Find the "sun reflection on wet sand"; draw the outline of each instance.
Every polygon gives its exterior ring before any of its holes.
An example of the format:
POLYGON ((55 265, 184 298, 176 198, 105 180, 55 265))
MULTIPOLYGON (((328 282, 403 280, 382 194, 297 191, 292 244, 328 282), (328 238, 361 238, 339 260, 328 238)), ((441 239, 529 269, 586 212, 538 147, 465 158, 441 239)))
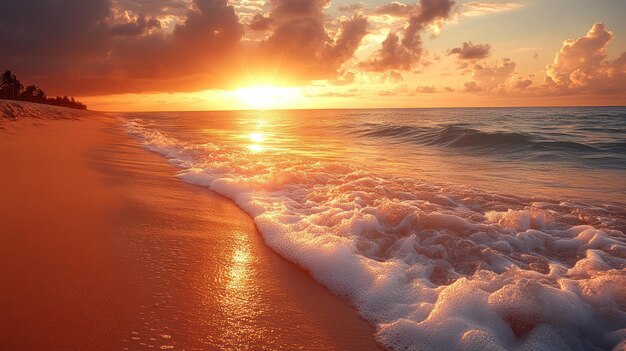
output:
POLYGON ((227 286, 228 286, 229 290, 242 290, 241 288, 245 287, 245 284, 248 277, 247 274, 247 264, 251 261, 250 253, 245 248, 239 248, 234 250, 232 257, 232 261, 231 266, 229 273, 230 279, 227 286))
POLYGON ((226 281, 224 294, 219 299, 225 322, 228 326, 223 337, 225 342, 239 349, 248 349, 250 345, 250 337, 267 344, 268 340, 264 327, 260 329, 256 320, 263 314, 263 307, 260 300, 260 293, 254 281, 255 272, 253 266, 254 257, 251 251, 251 245, 245 233, 233 233, 234 241, 229 262, 226 262, 223 277, 226 281))

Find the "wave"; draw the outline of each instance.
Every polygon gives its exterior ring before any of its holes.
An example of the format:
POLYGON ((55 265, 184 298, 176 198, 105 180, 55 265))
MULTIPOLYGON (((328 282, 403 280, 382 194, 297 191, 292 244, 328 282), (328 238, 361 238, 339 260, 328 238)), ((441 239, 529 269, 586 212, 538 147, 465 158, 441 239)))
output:
MULTIPOLYGON (((619 152, 626 151, 626 143, 622 142, 614 143, 600 143, 593 145, 573 141, 547 140, 547 132, 539 136, 528 133, 495 131, 491 132, 483 131, 461 124, 430 127, 420 127, 405 125, 364 123, 356 127, 352 132, 364 137, 388 138, 397 142, 441 147, 460 148, 471 150, 491 150, 495 152, 537 151, 550 150, 593 153, 598 152, 619 152)), ((561 138, 567 138, 567 135, 560 134, 561 138)))
MULTIPOLYGON (((253 218, 267 245, 287 259, 301 265, 319 282, 353 303, 364 317, 377 327, 377 339, 389 348, 408 350, 509 350, 547 349, 557 350, 612 349, 626 346, 626 237, 622 231, 626 224, 626 211, 623 207, 552 201, 543 201, 479 191, 463 187, 433 185, 406 178, 384 177, 339 163, 315 161, 283 154, 261 153, 230 145, 213 143, 197 144, 178 139, 138 119, 127 123, 128 131, 142 142, 147 149, 160 153, 181 169, 177 176, 184 181, 206 187, 231 199, 253 218)), ((481 145, 485 142, 450 127, 447 136, 434 137, 433 142, 481 145)), ((377 134, 415 136, 412 128, 377 128, 377 134)), ((489 143, 511 143, 510 137, 489 137, 489 143)), ((512 139, 517 143, 527 143, 526 136, 512 139)))

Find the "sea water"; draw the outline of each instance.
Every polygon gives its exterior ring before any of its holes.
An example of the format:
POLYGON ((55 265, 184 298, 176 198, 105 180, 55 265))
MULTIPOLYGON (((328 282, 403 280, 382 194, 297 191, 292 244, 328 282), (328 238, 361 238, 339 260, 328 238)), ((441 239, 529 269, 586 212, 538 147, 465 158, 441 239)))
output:
POLYGON ((128 131, 148 149, 161 154, 180 169, 176 177, 227 196, 252 217, 267 245, 284 257, 302 266, 319 282, 350 301, 377 329, 377 339, 391 349, 422 350, 574 350, 626 348, 626 108, 615 107, 573 108, 504 108, 325 110, 129 113, 122 115, 128 131))

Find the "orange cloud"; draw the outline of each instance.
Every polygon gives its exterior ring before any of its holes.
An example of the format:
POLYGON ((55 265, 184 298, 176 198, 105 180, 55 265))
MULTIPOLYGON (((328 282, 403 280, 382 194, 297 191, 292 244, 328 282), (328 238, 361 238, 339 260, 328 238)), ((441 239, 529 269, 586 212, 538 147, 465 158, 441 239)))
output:
POLYGON ((417 13, 419 10, 419 6, 410 5, 400 2, 394 1, 389 3, 385 4, 379 6, 373 10, 373 14, 378 15, 385 15, 397 17, 408 17, 409 15, 417 13))
POLYGON ((427 26, 439 21, 449 18, 454 1, 450 0, 420 0, 419 6, 414 10, 409 6, 403 6, 398 3, 392 3, 392 7, 385 8, 379 11, 402 14, 404 12, 409 15, 408 23, 403 30, 402 39, 395 33, 389 33, 387 37, 383 42, 380 49, 371 58, 360 63, 359 67, 367 71, 382 72, 389 70, 400 70, 407 71, 413 69, 421 60, 424 52, 420 35, 427 26))
POLYGON ((415 91, 416 91, 416 93, 426 94, 430 94, 438 92, 437 91, 436 87, 434 85, 432 86, 418 86, 415 91))
POLYGON ((518 2, 505 2, 483 1, 473 1, 463 4, 458 7, 457 12, 462 15, 471 17, 487 15, 488 14, 509 11, 521 8, 523 5, 518 2))
POLYGON ((516 63, 508 58, 505 58, 492 63, 475 64, 471 70, 473 79, 472 82, 465 83, 465 90, 469 92, 505 92, 508 86, 507 84, 515 71, 516 63))
POLYGON ((464 91, 472 93, 487 93, 510 94, 520 97, 544 98, 557 96, 594 95, 612 96, 626 94, 626 52, 622 53, 616 60, 609 60, 606 48, 615 36, 603 23, 595 23, 585 36, 564 41, 562 46, 556 54, 553 62, 547 65, 544 83, 540 85, 533 85, 532 75, 527 78, 522 78, 515 74, 516 63, 507 58, 491 63, 478 63, 471 66, 465 64, 472 76, 472 81, 464 83, 464 91))
POLYGON ((606 47, 614 37, 613 33, 607 30, 603 23, 595 23, 586 35, 575 40, 566 40, 561 48, 557 53, 553 62, 547 66, 547 72, 545 84, 546 89, 558 93, 615 93, 626 92, 626 52, 622 53, 620 57, 612 61, 607 58, 606 47))
POLYGON ((327 0, 304 0, 300 1, 282 0, 273 0, 270 18, 275 24, 275 28, 269 38, 260 44, 260 50, 261 58, 247 64, 253 67, 259 65, 266 71, 294 80, 331 79, 336 77, 342 64, 353 56, 367 32, 368 22, 366 18, 356 14, 351 18, 340 23, 339 34, 335 41, 329 37, 324 25, 324 15, 323 11, 328 5, 327 0))
POLYGON ((244 26, 234 8, 225 0, 195 0, 183 3, 177 2, 172 8, 172 15, 177 17, 172 25, 166 17, 170 0, 155 0, 145 4, 146 15, 136 15, 144 6, 135 1, 123 0, 112 2, 108 0, 72 1, 59 3, 47 0, 33 0, 29 2, 15 1, 0 1, 0 47, 4 48, 0 60, 0 67, 12 69, 27 81, 37 81, 51 93, 90 95, 117 93, 193 91, 234 87, 251 76, 279 76, 282 81, 303 82, 313 79, 332 79, 337 77, 343 63, 350 59, 367 33, 368 22, 366 18, 358 15, 339 23, 338 35, 331 37, 325 27, 328 21, 323 12, 330 3, 326 0, 270 0, 271 9, 268 17, 261 14, 247 16, 250 29, 269 33, 268 39, 260 41, 244 41, 244 26))
MULTIPOLYGON (((184 21, 176 24, 170 32, 164 31, 159 20, 154 17, 132 16, 118 8, 113 8, 110 1, 104 0, 58 2, 42 0, 26 1, 0 1, 0 47, 4 48, 0 59, 0 67, 11 68, 27 80, 36 80, 51 93, 92 94, 153 91, 191 91, 206 88, 224 86, 235 68, 227 63, 234 62, 244 31, 233 8, 224 0, 193 0, 193 7, 176 8, 185 13, 184 21)), ((155 6, 150 12, 158 15, 160 9, 155 6)), ((121 5, 135 4, 133 2, 121 1, 121 5)))
POLYGON ((457 55, 457 58, 464 60, 476 60, 483 59, 489 56, 492 47, 488 44, 474 44, 471 42, 464 42, 461 47, 457 47, 449 50, 449 55, 457 55))

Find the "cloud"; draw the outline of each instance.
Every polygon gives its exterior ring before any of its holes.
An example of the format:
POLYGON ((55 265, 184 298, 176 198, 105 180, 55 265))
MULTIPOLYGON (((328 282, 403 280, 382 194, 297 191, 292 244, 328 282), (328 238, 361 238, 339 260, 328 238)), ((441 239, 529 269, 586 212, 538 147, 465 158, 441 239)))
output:
MULTIPOLYGON (((389 70, 400 70, 405 71, 413 69, 421 60, 424 52, 420 35, 428 25, 432 25, 439 21, 449 18, 454 1, 450 0, 420 0, 420 4, 416 7, 415 11, 411 10, 406 14, 410 14, 407 25, 403 28, 402 38, 396 33, 390 32, 387 37, 382 43, 381 48, 374 53, 373 57, 360 63, 359 67, 367 71, 383 72, 389 70)), ((398 3, 392 3, 399 11, 404 11, 403 6, 398 3)), ((390 11, 391 7, 385 10, 390 11)))
POLYGON ((193 0, 115 0, 112 1, 113 8, 121 9, 123 11, 128 11, 135 14, 139 14, 150 17, 161 18, 174 16, 184 18, 193 5, 193 0))
POLYGON ((146 34, 148 32, 153 29, 160 29, 161 25, 160 21, 155 18, 150 18, 148 19, 141 15, 139 17, 129 22, 118 24, 111 27, 112 34, 115 36, 134 36, 146 34))
POLYGON ((483 1, 472 1, 467 3, 459 5, 457 9, 457 13, 464 16, 473 17, 502 12, 515 10, 524 6, 518 2, 505 2, 483 1))
POLYGON ((534 74, 524 79, 515 73, 516 63, 507 58, 489 63, 475 63, 466 67, 472 76, 472 81, 464 83, 464 91, 472 93, 485 93, 514 94, 521 97, 538 97, 588 95, 600 95, 605 96, 626 94, 626 52, 621 53, 619 57, 613 60, 609 59, 607 55, 607 47, 615 36, 603 23, 595 23, 585 35, 576 39, 565 40, 551 63, 547 65, 544 83, 540 85, 533 85, 534 74))
MULTIPOLYGON (((160 27, 160 21, 152 17, 130 15, 122 9, 112 7, 112 2, 105 0, 80 1, 63 0, 0 1, 0 47, 4 47, 0 59, 0 67, 11 68, 26 80, 36 81, 52 93, 93 94, 125 92, 160 91, 185 91, 222 86, 226 83, 232 67, 222 65, 228 62, 233 62, 236 50, 243 35, 243 29, 233 8, 224 0, 194 0, 192 9, 186 8, 185 21, 175 25, 171 33, 164 32, 160 27), (126 16, 115 16, 123 12, 126 16)), ((133 4, 138 6, 136 2, 125 1, 118 4, 133 4)), ((154 6, 149 8, 154 13, 158 13, 158 8, 154 6)))
POLYGON ((380 90, 378 94, 379 96, 383 96, 385 97, 398 95, 399 92, 395 90, 380 90))
POLYGON ((261 14, 255 14, 252 19, 248 26, 249 26, 250 29, 257 31, 265 31, 269 30, 273 22, 273 20, 272 19, 261 14))
POLYGON ((475 82, 473 81, 469 81, 471 82, 465 82, 464 85, 464 89, 462 89, 466 92, 474 93, 481 92, 482 90, 482 88, 475 82))
POLYGON ((315 98, 320 97, 338 97, 342 98, 349 97, 355 97, 361 95, 361 91, 360 90, 356 88, 351 88, 353 89, 349 89, 346 91, 334 91, 316 92, 312 92, 306 91, 302 94, 306 97, 311 97, 315 98))
POLYGON ((328 80, 328 84, 338 86, 350 85, 350 84, 354 83, 356 76, 354 72, 350 71, 346 71, 344 72, 340 72, 337 77, 332 79, 328 80))
POLYGON ((457 47, 449 50, 449 55, 457 55, 458 58, 462 60, 478 60, 483 59, 489 56, 492 47, 488 44, 474 44, 471 42, 464 42, 461 47, 457 47))
POLYGON ((341 23, 341 28, 339 36, 333 45, 327 46, 323 56, 325 63, 330 65, 335 70, 344 62, 351 58, 356 50, 357 50, 364 36, 367 34, 368 22, 366 18, 359 15, 354 15, 352 18, 341 23))
POLYGON ((513 89, 520 90, 525 90, 529 88, 532 84, 534 82, 530 79, 521 79, 521 78, 514 82, 513 89))
POLYGON ((342 64, 353 56, 367 32, 368 22, 366 18, 359 15, 355 15, 339 24, 339 33, 334 40, 327 33, 324 24, 324 15, 323 11, 330 3, 326 0, 272 0, 272 9, 270 13, 270 17, 276 25, 274 30, 268 39, 260 44, 260 51, 264 68, 287 79, 303 80, 326 79, 335 77, 342 64))
POLYGON ((614 37, 613 33, 607 30, 606 26, 601 23, 595 23, 585 36, 565 41, 557 53, 553 62, 547 66, 547 72, 545 82, 545 88, 553 92, 560 93, 626 93, 626 52, 622 53, 618 58, 612 61, 607 58, 606 47, 614 37))
POLYGON ((358 2, 359 3, 354 3, 347 5, 341 5, 338 10, 341 12, 348 13, 357 13, 364 9, 364 5, 362 3, 358 2))
POLYGON ((385 15, 397 17, 406 17, 417 12, 419 8, 418 6, 409 5, 401 2, 394 1, 389 3, 381 5, 374 9, 372 13, 375 15, 385 15))
POLYGON ((386 72, 381 76, 380 81, 382 83, 389 81, 393 83, 398 83, 403 81, 403 77, 402 77, 401 73, 394 71, 389 71, 387 72, 386 72))
POLYGON ((66 93, 84 95, 139 92, 188 91, 216 88, 231 88, 253 75, 281 77, 286 82, 305 82, 312 79, 333 79, 340 75, 342 64, 351 59, 367 32, 368 20, 358 14, 342 21, 330 21, 323 12, 329 5, 329 0, 269 0, 271 8, 268 14, 246 14, 252 40, 244 40, 244 26, 232 5, 225 0, 96 0, 84 1, 60 0, 0 1, 0 46, 3 50, 0 60, 0 67, 12 69, 26 81, 36 81, 52 93, 66 93), (335 26, 329 35, 325 27, 329 22, 335 26))
POLYGON ((515 71, 516 63, 508 58, 505 58, 492 63, 482 64, 476 64, 471 68, 472 80, 473 81, 464 83, 465 91, 472 92, 505 92, 508 86, 509 81, 512 77, 515 71))
POLYGON ((430 94, 438 92, 434 85, 432 86, 418 86, 415 91, 418 93, 425 94, 430 94))

